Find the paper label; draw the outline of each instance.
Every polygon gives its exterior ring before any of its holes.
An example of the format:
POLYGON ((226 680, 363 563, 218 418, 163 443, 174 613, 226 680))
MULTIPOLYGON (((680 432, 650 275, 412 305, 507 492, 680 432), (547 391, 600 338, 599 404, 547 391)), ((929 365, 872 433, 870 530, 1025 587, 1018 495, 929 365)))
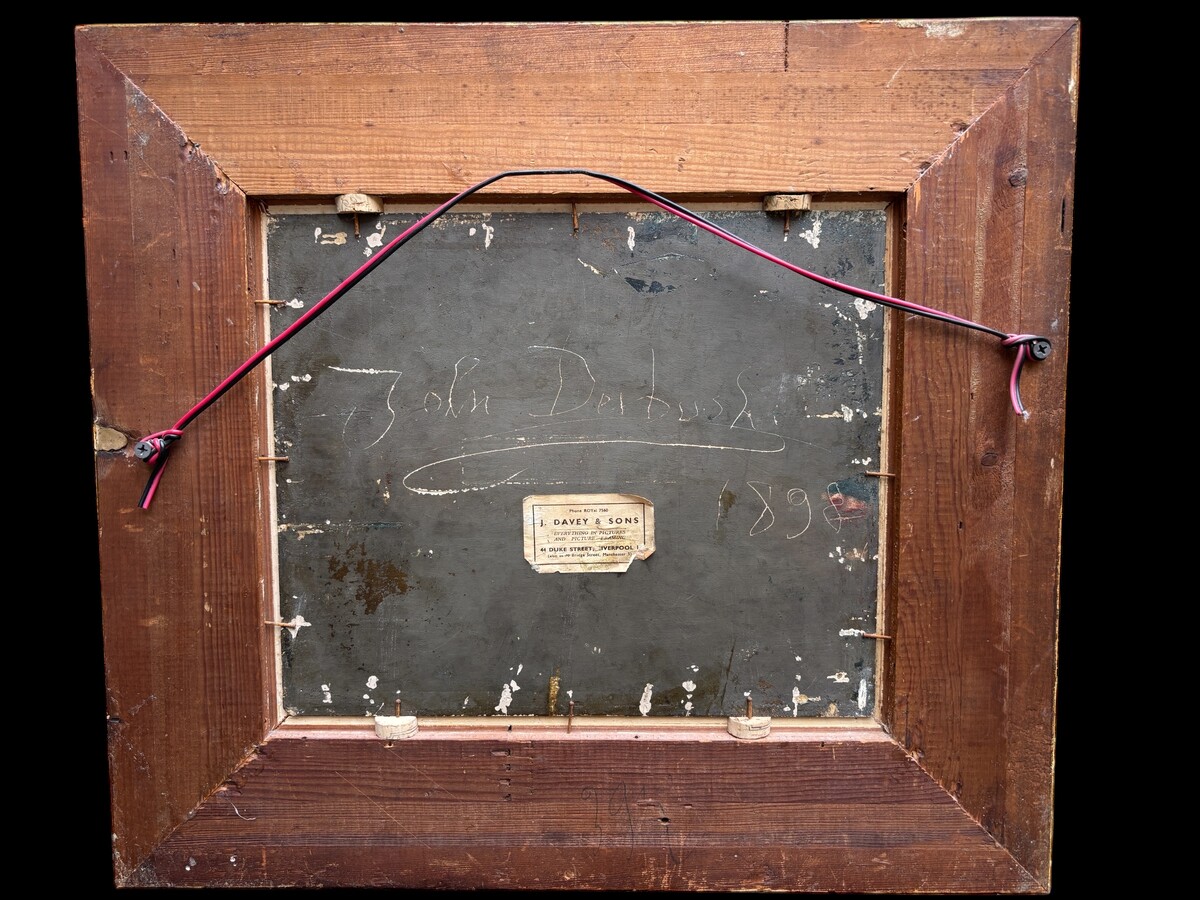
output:
POLYGON ((647 498, 629 494, 563 494, 559 495, 530 495, 523 499, 524 555, 535 571, 541 573, 600 572, 625 572, 634 559, 645 559, 654 552, 654 506, 647 498))

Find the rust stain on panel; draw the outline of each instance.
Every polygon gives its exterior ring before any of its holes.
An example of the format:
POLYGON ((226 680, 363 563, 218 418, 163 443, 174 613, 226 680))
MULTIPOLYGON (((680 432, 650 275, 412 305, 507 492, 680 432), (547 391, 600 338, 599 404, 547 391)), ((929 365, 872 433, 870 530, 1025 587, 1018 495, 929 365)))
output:
POLYGON ((374 614, 382 602, 390 596, 406 593, 409 589, 407 574, 390 561, 382 561, 366 557, 365 544, 361 543, 351 547, 345 556, 331 556, 328 565, 329 575, 337 581, 355 583, 355 599, 362 604, 366 613, 374 614), (357 558, 346 559, 353 554, 357 548, 357 558))

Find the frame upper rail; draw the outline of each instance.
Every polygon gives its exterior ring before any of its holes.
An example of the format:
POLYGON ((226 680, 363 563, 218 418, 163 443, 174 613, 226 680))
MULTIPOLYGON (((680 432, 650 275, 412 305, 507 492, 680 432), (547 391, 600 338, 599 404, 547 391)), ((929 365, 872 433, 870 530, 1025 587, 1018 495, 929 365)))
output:
MULTIPOLYGON (((669 24, 606 26, 532 24, 363 26, 111 26, 86 29, 86 39, 152 99, 250 196, 325 196, 357 191, 380 195, 446 195, 506 168, 582 166, 615 173, 668 194, 717 191, 733 194, 826 191, 903 192, 994 99, 1072 26, 1068 19, 1010 21, 669 24)), ((554 186, 515 185, 514 192, 554 193, 554 186)), ((558 190, 579 190, 568 180, 558 190)))

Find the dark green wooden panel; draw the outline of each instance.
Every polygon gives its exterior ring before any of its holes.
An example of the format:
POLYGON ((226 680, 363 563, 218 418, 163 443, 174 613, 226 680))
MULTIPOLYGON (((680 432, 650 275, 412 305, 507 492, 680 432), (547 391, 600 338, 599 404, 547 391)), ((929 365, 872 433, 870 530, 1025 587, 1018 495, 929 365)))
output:
MULTIPOLYGON (((546 714, 552 677, 558 677, 558 711, 573 697, 579 714, 724 715, 741 712, 748 690, 758 712, 777 715, 870 715, 874 699, 874 644, 855 633, 875 627, 879 519, 877 480, 882 399, 882 309, 820 287, 664 213, 582 213, 577 235, 567 212, 449 215, 420 235, 273 356, 276 447, 291 460, 278 468, 281 614, 313 623, 282 637, 284 706, 304 715, 360 715, 390 710, 398 691, 407 712, 447 715, 546 714), (655 503, 658 551, 623 574, 535 574, 522 555, 521 500, 528 494, 627 491, 655 503)), ((358 239, 348 218, 296 214, 273 217, 269 234, 270 296, 292 302, 271 312, 276 333, 416 217, 361 217, 358 239)), ((746 212, 711 213, 724 227, 809 269, 874 290, 883 290, 885 212, 821 210, 794 216, 786 242, 781 218, 746 212)))

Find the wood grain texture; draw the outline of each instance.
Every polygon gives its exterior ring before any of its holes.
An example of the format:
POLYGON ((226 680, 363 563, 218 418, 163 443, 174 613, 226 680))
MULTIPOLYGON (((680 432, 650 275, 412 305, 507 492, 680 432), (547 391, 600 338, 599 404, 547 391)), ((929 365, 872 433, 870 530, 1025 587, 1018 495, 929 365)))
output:
POLYGON ((704 741, 658 740, 651 729, 634 741, 521 735, 513 734, 420 737, 388 746, 376 739, 324 739, 317 755, 311 741, 275 736, 150 857, 134 879, 137 884, 260 886, 273 885, 389 884, 410 887, 555 887, 593 888, 983 891, 999 882, 1021 891, 1038 887, 997 843, 882 733, 773 736, 748 744, 718 733, 704 741), (938 862, 948 853, 957 859, 953 871, 938 862))
MULTIPOLYGON (((1078 25, 1068 18, 945 22, 775 23, 567 26, 94 26, 76 32, 95 419, 134 438, 169 425, 262 340, 251 302, 259 288, 259 200, 286 196, 324 201, 346 191, 436 199, 511 166, 592 165, 681 196, 864 191, 899 196, 897 290, 910 299, 1056 340, 1052 358, 1029 367, 1021 387, 1032 417, 1017 421, 1004 398, 1011 355, 986 336, 896 317, 892 546, 888 550, 887 655, 881 732, 810 739, 779 733, 759 743, 622 735, 566 741, 531 735, 431 735, 386 753, 364 722, 361 739, 272 733, 274 672, 268 628, 269 518, 261 463, 264 390, 252 380, 234 389, 187 431, 150 514, 135 509, 147 470, 121 451, 96 456, 117 884, 727 887, 865 891, 1049 891, 1059 527, 1078 25)), ((507 188, 514 195, 595 191, 571 178, 507 188)))
MULTIPOLYGON (((612 172, 661 192, 790 193, 832 191, 901 192, 991 101, 1065 26, 1065 19, 999 23, 776 23, 715 25, 523 26, 375 28, 161 27, 145 35, 121 26, 86 30, 98 47, 135 72, 131 76, 192 138, 221 160, 224 171, 249 195, 286 197, 364 192, 388 196, 450 194, 497 172, 520 167, 586 167, 612 172), (338 39, 348 30, 350 42, 339 49, 338 39)), ((505 189, 521 193, 579 193, 577 180, 509 182, 505 189)))
POLYGON ((124 27, 100 25, 86 29, 103 53, 135 81, 148 74, 196 76, 231 75, 258 77, 284 74, 354 77, 367 73, 406 78, 422 74, 442 74, 480 82, 494 73, 529 72, 559 73, 598 72, 611 69, 661 72, 772 71, 785 69, 785 32, 782 22, 676 23, 635 23, 617 28, 578 23, 400 23, 390 26, 332 23, 319 25, 203 24, 124 27))
POLYGON ((912 189, 909 199, 907 298, 1010 330, 1050 335, 1056 346, 1046 365, 1027 365, 1022 387, 1031 415, 1027 421, 1015 416, 1002 389, 1012 358, 987 336, 960 331, 950 334, 928 320, 906 324, 904 406, 926 403, 921 418, 905 424, 901 448, 895 690, 891 723, 902 744, 1038 878, 1048 878, 1051 813, 1051 791, 1054 678, 1058 576, 1057 570, 1066 353, 1066 254, 1071 246, 1062 211, 1071 193, 1073 89, 1071 81, 1076 35, 1069 34, 1001 97, 912 189))
POLYGON ((1039 427, 1019 430, 1012 471, 1022 498, 1013 511, 1012 618, 1008 696, 1009 721, 1003 818, 992 831, 1036 877, 1049 883, 1054 805, 1033 800, 1053 793, 1059 568, 1063 485, 1069 279, 1074 194, 1076 94, 1079 32, 1077 28, 1051 48, 1025 78, 1029 100, 1027 161, 1020 278, 1023 295, 1018 326, 1022 331, 1040 329, 1055 341, 1056 353, 1022 382, 1022 393, 1039 427))
MULTIPOLYGON (((165 476, 166 489, 151 513, 136 508, 148 468, 126 451, 96 453, 96 468, 113 804, 114 858, 118 880, 200 801, 263 734, 261 630, 252 624, 262 601, 257 566, 243 564, 262 541, 253 476, 253 384, 245 383, 177 448, 165 476)), ((98 423, 136 437, 171 425, 178 416, 253 348, 247 277, 244 198, 121 73, 81 45, 78 52, 83 179, 95 414, 98 423)))

